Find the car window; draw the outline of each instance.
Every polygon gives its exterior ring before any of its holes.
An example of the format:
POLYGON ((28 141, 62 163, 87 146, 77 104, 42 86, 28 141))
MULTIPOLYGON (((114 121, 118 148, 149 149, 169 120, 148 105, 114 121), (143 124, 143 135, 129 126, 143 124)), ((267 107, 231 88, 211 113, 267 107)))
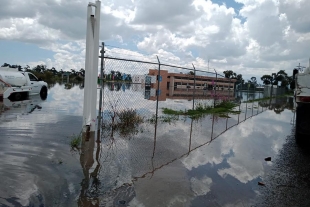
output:
POLYGON ((38 79, 33 75, 29 73, 29 75, 28 73, 30 81, 38 81, 38 79))

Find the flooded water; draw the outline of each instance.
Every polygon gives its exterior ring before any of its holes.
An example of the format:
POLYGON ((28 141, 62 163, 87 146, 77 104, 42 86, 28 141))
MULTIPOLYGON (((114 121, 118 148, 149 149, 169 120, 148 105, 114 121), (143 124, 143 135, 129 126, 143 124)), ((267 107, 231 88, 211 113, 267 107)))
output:
MULTIPOLYGON (((168 99, 157 102, 148 97, 147 93, 136 85, 107 86, 104 91, 104 99, 102 131, 100 135, 91 134, 89 138, 82 137, 80 149, 72 150, 70 143, 73 138, 80 135, 83 122, 83 88, 78 85, 66 89, 65 85, 56 84, 50 88, 47 99, 43 100, 38 96, 33 96, 27 101, 12 103, 5 100, 0 106, 0 206, 128 206, 142 206, 146 207, 171 206, 250 206, 259 194, 260 186, 258 184, 273 167, 273 162, 266 162, 263 158, 271 156, 273 160, 277 157, 293 127, 294 107, 291 99, 285 98, 263 102, 244 103, 246 99, 263 98, 261 93, 238 92, 238 102, 243 102, 235 110, 241 110, 241 114, 230 114, 228 118, 208 115, 198 119, 180 116, 167 116, 162 113, 162 107, 177 109, 190 109, 193 104, 192 99, 168 99), (115 115, 124 112, 128 109, 139 117, 127 123, 129 127, 120 127, 115 124, 115 115), (155 116, 158 103, 158 117, 155 116)), ((195 104, 200 101, 212 104, 212 100, 196 100, 195 104)))

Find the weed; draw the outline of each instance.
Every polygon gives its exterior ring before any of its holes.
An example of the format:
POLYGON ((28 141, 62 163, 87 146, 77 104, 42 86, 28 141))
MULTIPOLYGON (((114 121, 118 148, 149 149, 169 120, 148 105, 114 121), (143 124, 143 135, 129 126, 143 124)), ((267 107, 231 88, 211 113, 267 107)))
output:
POLYGON ((127 109, 119 111, 116 110, 114 106, 113 106, 111 111, 108 112, 109 116, 110 114, 111 119, 110 121, 104 120, 101 127, 102 127, 103 131, 103 132, 108 133, 104 136, 109 136, 113 137, 114 132, 118 132, 122 137, 130 136, 139 133, 139 131, 143 132, 143 128, 139 129, 140 124, 144 122, 144 117, 138 114, 136 110, 134 109, 127 109))
POLYGON ((160 117, 161 121, 166 123, 170 123, 174 121, 177 121, 179 119, 178 116, 174 115, 170 115, 168 116, 164 116, 160 117))
POLYGON ((139 115, 137 114, 136 110, 132 109, 128 109, 117 113, 118 117, 120 121, 119 125, 120 124, 123 127, 128 127, 133 126, 139 124, 143 122, 143 118, 139 115))
POLYGON ((71 138, 70 144, 72 149, 75 150, 75 149, 79 149, 80 147, 82 137, 82 133, 78 134, 80 135, 73 135, 71 138))

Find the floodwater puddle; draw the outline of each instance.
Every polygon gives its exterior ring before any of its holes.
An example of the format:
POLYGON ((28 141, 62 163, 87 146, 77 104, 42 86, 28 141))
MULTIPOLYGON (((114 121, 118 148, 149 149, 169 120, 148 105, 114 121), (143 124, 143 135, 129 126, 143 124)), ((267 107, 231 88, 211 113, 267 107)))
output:
MULTIPOLYGON (((238 101, 242 103, 236 108, 240 113, 227 116, 207 115, 198 119, 191 119, 190 117, 166 115, 162 113, 162 108, 171 108, 175 110, 190 109, 193 104, 192 100, 184 99, 176 99, 157 102, 146 98, 143 90, 136 86, 125 85, 118 87, 105 87, 104 94, 103 120, 100 133, 81 134, 80 147, 72 150, 70 143, 73 137, 78 137, 82 129, 83 87, 75 84, 70 88, 57 84, 50 88, 47 100, 42 100, 35 96, 22 103, 0 102, 0 109, 0 196, 0 206, 172 206, 250 206, 259 192, 258 182, 263 181, 265 175, 273 166, 273 162, 263 160, 267 157, 275 158, 291 131, 294 114, 293 101, 287 97, 259 102, 243 103, 248 97, 246 93, 238 93, 238 101), (156 105, 159 109, 156 117, 156 105)), ((198 101, 212 104, 212 100, 202 100, 198 101)), ((262 94, 251 94, 254 98, 259 98, 262 94)))

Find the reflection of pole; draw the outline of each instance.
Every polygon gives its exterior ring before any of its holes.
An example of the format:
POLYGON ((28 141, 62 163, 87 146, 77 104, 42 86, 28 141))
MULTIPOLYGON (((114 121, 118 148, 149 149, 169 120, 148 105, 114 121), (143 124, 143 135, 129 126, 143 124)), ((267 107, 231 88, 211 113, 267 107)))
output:
POLYGON ((228 121, 228 116, 226 119, 226 129, 227 131, 228 121))
POLYGON ((156 115, 155 122, 155 127, 154 136, 154 140, 153 151, 151 159, 152 170, 152 174, 151 178, 152 177, 155 171, 154 164, 154 160, 156 148, 156 144, 157 132, 157 124, 158 118, 156 115))
POLYGON ((211 142, 213 139, 213 135, 214 121, 214 113, 213 116, 212 121, 212 125, 211 138, 211 142))
POLYGON ((158 112, 158 108, 157 106, 156 111, 155 123, 154 136, 154 143, 153 150, 152 161, 153 163, 153 159, 155 155, 156 145, 157 131, 158 115, 157 117, 158 112))
POLYGON ((196 72, 194 64, 192 64, 194 69, 194 85, 193 98, 193 104, 192 109, 194 110, 195 95, 196 87, 196 72))
POLYGON ((246 104, 246 108, 245 115, 245 119, 246 121, 247 109, 247 101, 246 104))
POLYGON ((272 97, 270 97, 269 102, 269 109, 271 110, 272 109, 271 104, 272 97))
POLYGON ((193 121, 193 119, 191 119, 191 124, 190 133, 189 146, 188 155, 190 153, 191 149, 192 135, 193 121))
POLYGON ((239 110, 238 119, 238 123, 239 125, 240 113, 241 115, 241 110, 240 105, 242 104, 239 104, 239 110))
POLYGON ((253 113, 254 101, 252 103, 252 115, 253 117, 253 113))
POLYGON ((94 163, 94 159, 93 155, 95 144, 95 133, 90 131, 89 140, 86 139, 87 134, 83 132, 81 148, 80 163, 83 171, 84 177, 83 181, 81 183, 81 190, 80 195, 78 201, 78 206, 98 207, 99 205, 99 198, 97 197, 93 199, 90 199, 88 195, 90 189, 95 190, 99 190, 99 185, 100 183, 98 179, 98 173, 100 168, 99 159, 100 148, 98 144, 97 148, 96 157, 97 165, 94 171, 91 174, 89 171, 92 167, 94 163), (89 181, 92 179, 92 182, 89 181))
POLYGON ((154 143, 153 150, 152 159, 153 159, 155 155, 156 145, 157 131, 157 124, 158 118, 156 115, 155 122, 155 126, 154 139, 154 143))

